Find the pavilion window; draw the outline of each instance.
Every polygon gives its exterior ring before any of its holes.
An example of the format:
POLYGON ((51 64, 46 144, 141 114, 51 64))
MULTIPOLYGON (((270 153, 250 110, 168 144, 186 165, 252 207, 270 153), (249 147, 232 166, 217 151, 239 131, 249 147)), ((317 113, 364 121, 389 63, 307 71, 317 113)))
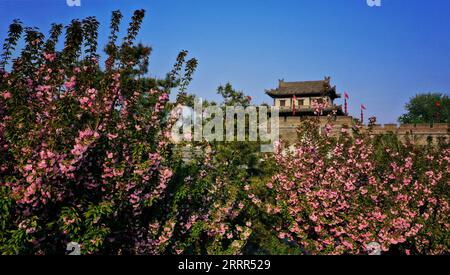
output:
POLYGON ((286 100, 280 100, 280 105, 281 107, 285 107, 286 105, 286 100))

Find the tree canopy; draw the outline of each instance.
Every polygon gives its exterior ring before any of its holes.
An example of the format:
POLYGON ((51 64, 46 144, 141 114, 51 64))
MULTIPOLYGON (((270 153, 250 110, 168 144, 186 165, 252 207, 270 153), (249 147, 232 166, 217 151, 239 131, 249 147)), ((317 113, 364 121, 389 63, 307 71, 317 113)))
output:
POLYGON ((420 94, 410 99, 410 101, 406 104, 405 108, 407 112, 399 118, 399 122, 406 124, 429 123, 450 123, 450 99, 448 95, 440 93, 428 93, 426 94, 420 94))

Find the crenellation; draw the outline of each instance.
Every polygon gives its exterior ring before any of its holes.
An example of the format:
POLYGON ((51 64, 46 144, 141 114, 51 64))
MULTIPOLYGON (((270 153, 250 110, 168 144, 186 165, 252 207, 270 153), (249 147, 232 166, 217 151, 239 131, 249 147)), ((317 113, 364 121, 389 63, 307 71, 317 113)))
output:
POLYGON ((441 129, 448 130, 448 124, 444 123, 436 123, 432 125, 432 128, 437 129, 441 129))
MULTIPOLYGON (((439 139, 450 139, 449 130, 449 126, 446 124, 439 124, 437 128, 435 123, 434 128, 427 124, 419 124, 415 125, 409 124, 400 125, 394 124, 384 124, 386 125, 376 124, 371 127, 365 126, 362 129, 363 132, 371 131, 374 135, 383 134, 394 133, 403 141, 405 141, 407 136, 416 142, 422 144, 426 144, 430 138, 434 143, 439 139)), ((288 119, 289 123, 280 123, 280 136, 283 140, 291 143, 296 141, 297 136, 297 128, 301 125, 302 121, 298 119, 288 119)), ((337 136, 341 134, 341 128, 350 128, 353 120, 344 119, 337 117, 333 124, 333 128, 331 132, 333 136, 337 136)), ((323 128, 326 122, 326 119, 321 120, 321 128, 323 128)))

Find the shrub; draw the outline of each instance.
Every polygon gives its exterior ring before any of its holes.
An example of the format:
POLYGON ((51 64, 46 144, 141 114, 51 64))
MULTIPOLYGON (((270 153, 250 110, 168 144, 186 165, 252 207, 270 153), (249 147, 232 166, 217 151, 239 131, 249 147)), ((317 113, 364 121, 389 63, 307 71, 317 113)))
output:
POLYGON ((249 196, 257 206, 265 212, 268 217, 268 222, 277 233, 280 239, 310 254, 368 254, 367 247, 372 242, 380 243, 383 253, 420 254, 449 254, 449 180, 450 150, 448 144, 423 147, 409 143, 403 144, 391 136, 375 136, 368 132, 363 132, 358 126, 353 130, 344 128, 339 138, 330 136, 332 128, 331 119, 323 134, 318 132, 318 118, 305 123, 299 131, 299 141, 291 147, 284 147, 282 143, 278 144, 276 153, 273 159, 279 169, 263 187, 254 186, 249 196))

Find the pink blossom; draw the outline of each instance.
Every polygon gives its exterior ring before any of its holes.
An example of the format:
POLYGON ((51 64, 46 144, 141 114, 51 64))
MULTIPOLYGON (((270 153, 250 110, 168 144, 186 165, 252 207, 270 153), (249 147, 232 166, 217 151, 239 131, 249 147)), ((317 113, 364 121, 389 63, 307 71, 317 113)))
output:
POLYGON ((65 83, 65 87, 69 90, 71 90, 75 87, 76 83, 76 79, 75 77, 71 77, 70 80, 65 83))
POLYGON ((52 62, 55 60, 56 56, 56 54, 48 53, 44 53, 44 58, 49 61, 52 62))
POLYGON ((12 96, 12 94, 8 91, 6 91, 2 93, 2 97, 6 100, 10 99, 12 96))

